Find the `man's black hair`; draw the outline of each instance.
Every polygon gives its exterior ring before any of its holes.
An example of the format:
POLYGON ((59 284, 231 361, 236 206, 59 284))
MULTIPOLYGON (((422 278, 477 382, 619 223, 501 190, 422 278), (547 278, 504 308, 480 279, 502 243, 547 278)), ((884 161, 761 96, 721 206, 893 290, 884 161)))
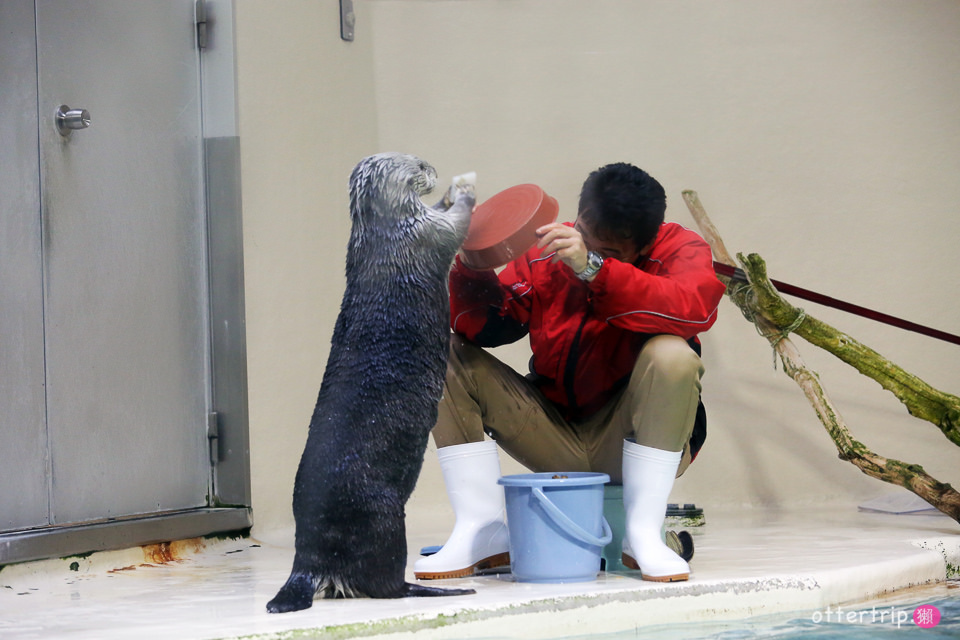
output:
POLYGON ((584 182, 580 194, 578 214, 593 226, 595 235, 600 238, 631 239, 634 243, 639 251, 654 240, 663 221, 666 207, 666 194, 660 183, 646 172, 629 163, 612 163, 604 166, 592 172, 584 182))

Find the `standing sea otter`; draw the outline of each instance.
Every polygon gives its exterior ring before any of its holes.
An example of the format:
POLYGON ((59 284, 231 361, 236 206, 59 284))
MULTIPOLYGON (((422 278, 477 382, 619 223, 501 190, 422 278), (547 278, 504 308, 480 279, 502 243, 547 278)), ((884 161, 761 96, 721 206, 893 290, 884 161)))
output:
POLYGON ((432 166, 410 155, 387 153, 362 159, 350 176, 350 211, 352 226, 346 261, 347 282, 319 395, 295 481, 293 507, 296 524, 296 552, 290 577, 266 608, 274 613, 310 608, 315 595, 384 598, 470 594, 473 590, 432 588, 405 582, 406 549, 404 507, 415 486, 443 388, 449 344, 448 271, 465 236, 475 201, 473 185, 463 180, 437 208, 426 207, 419 197, 433 189, 437 176, 432 166))

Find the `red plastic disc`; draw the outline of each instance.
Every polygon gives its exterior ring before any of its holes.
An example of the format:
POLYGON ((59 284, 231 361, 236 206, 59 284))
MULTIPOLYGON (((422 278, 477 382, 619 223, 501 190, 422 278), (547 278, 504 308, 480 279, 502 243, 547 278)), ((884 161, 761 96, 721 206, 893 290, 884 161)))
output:
POLYGON ((535 184, 522 184, 501 191, 476 207, 471 219, 469 230, 461 250, 461 261, 472 269, 490 269, 502 266, 524 253, 537 242, 536 229, 557 220, 559 208, 557 201, 535 184))

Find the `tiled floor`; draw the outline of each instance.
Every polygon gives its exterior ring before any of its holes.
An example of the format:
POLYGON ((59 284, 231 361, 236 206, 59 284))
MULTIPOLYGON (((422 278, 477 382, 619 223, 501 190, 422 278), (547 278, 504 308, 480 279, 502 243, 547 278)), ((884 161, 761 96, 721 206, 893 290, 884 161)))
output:
MULTIPOLYGON (((318 600, 310 610, 282 615, 266 614, 264 606, 287 577, 294 550, 288 546, 263 543, 254 540, 208 541, 200 551, 180 550, 179 559, 164 563, 138 549, 7 567, 0 574, 0 638, 179 639, 348 637, 386 635, 392 638, 556 638, 633 629, 647 625, 737 618, 777 612, 811 610, 868 598, 913 585, 943 581, 947 564, 960 565, 960 525, 941 515, 900 516, 862 512, 853 506, 840 510, 706 512, 706 525, 693 530, 696 550, 689 582, 666 584, 643 582, 632 572, 601 574, 595 582, 568 584, 532 584, 515 582, 509 574, 445 581, 442 585, 472 587, 478 592, 471 596, 390 600, 318 600)), ((410 538, 411 552, 440 540, 414 533, 410 538)))

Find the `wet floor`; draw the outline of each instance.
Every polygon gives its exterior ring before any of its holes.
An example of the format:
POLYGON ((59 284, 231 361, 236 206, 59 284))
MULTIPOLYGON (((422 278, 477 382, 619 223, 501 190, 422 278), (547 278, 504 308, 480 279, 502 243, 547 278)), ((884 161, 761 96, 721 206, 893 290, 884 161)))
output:
MULTIPOLYGON (((379 636, 429 638, 555 638, 617 632, 652 625, 732 619, 790 611, 812 610, 866 599, 903 588, 943 581, 949 564, 954 572, 960 564, 960 525, 941 515, 901 516, 862 512, 853 506, 848 509, 771 511, 758 509, 706 513, 704 526, 693 528, 696 550, 689 582, 666 584, 643 582, 635 572, 601 573, 596 581, 567 584, 533 584, 516 582, 509 573, 431 583, 440 586, 471 587, 478 593, 468 596, 387 600, 318 600, 310 610, 280 615, 266 614, 265 605, 287 578, 293 554, 291 534, 278 533, 267 540, 246 539, 190 542, 165 548, 135 549, 11 566, 0 571, 0 639, 67 638, 103 640, 137 638, 213 639, 242 637, 287 638, 379 636)), ((442 532, 412 532, 408 538, 411 552, 442 541, 442 532)), ((410 580, 414 557, 407 563, 410 580)))

